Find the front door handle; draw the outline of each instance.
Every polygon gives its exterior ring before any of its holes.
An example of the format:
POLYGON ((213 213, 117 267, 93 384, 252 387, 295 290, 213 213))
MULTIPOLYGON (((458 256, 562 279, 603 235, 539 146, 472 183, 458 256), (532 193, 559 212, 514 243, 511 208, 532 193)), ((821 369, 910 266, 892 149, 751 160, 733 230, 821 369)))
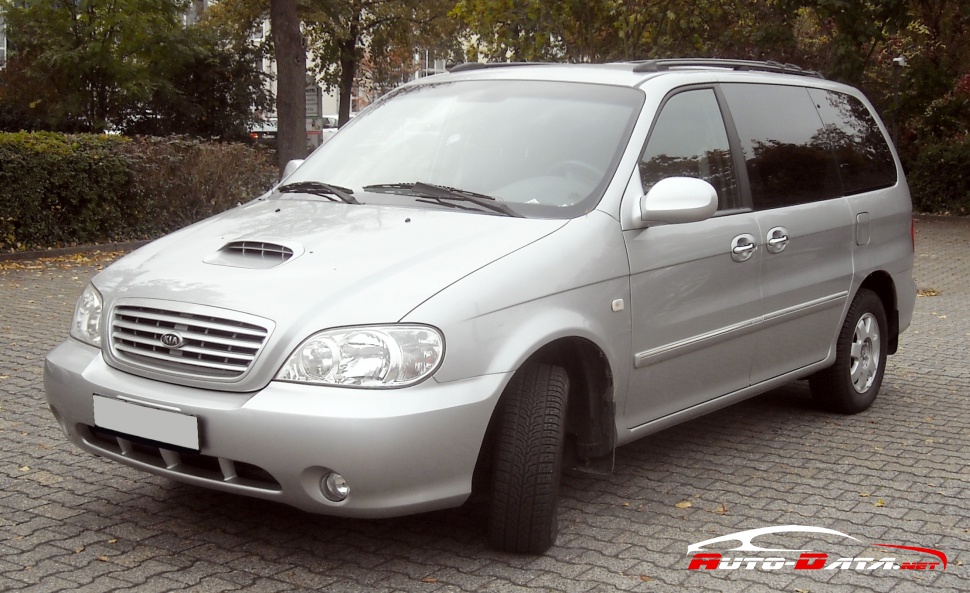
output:
POLYGON ((789 241, 789 235, 787 230, 783 227, 774 227, 768 231, 766 243, 766 250, 772 254, 778 254, 785 250, 789 241))
POLYGON ((742 234, 733 239, 731 245, 731 256, 733 261, 741 263, 750 259, 754 254, 757 248, 756 237, 750 234, 742 234))

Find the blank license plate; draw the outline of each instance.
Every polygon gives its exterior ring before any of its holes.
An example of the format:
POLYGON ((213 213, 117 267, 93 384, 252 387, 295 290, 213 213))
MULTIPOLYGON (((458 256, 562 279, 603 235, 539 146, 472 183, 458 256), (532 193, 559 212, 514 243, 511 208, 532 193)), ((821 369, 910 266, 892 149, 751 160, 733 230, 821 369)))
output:
POLYGON ((94 416, 97 427, 137 437, 196 451, 200 450, 198 418, 178 412, 161 409, 104 396, 94 395, 94 416))

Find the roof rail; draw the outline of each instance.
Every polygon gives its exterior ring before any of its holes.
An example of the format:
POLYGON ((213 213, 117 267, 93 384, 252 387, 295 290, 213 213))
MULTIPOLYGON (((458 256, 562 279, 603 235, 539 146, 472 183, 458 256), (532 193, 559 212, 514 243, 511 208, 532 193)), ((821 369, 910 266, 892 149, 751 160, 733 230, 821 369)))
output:
POLYGON ((701 67, 706 68, 724 68, 739 71, 751 71, 768 72, 806 76, 818 78, 825 78, 819 72, 805 69, 793 64, 785 64, 774 61, 764 61, 742 60, 711 58, 679 58, 675 59, 658 59, 635 62, 634 72, 643 73, 666 71, 675 68, 701 67))
POLYGON ((536 62, 493 62, 489 63, 477 62, 466 62, 454 66, 447 71, 452 72, 461 72, 486 69, 523 66, 548 65, 548 63, 536 62))

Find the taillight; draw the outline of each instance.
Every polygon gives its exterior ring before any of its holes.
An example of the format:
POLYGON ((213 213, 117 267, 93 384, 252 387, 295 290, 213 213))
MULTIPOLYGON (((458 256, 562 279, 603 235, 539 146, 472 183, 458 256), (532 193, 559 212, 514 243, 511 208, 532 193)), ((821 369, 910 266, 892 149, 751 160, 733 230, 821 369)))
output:
POLYGON ((259 138, 259 134, 255 132, 251 132, 249 135, 251 139, 255 139, 254 140, 259 138))

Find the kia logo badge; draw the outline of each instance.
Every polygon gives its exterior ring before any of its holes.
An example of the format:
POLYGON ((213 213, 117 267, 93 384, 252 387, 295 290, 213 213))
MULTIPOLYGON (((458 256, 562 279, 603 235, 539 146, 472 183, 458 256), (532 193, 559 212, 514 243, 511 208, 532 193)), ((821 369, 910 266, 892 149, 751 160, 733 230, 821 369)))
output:
POLYGON ((162 335, 160 339, 161 343, 166 347, 174 349, 181 348, 184 344, 184 340, 182 336, 175 332, 171 332, 162 335))

